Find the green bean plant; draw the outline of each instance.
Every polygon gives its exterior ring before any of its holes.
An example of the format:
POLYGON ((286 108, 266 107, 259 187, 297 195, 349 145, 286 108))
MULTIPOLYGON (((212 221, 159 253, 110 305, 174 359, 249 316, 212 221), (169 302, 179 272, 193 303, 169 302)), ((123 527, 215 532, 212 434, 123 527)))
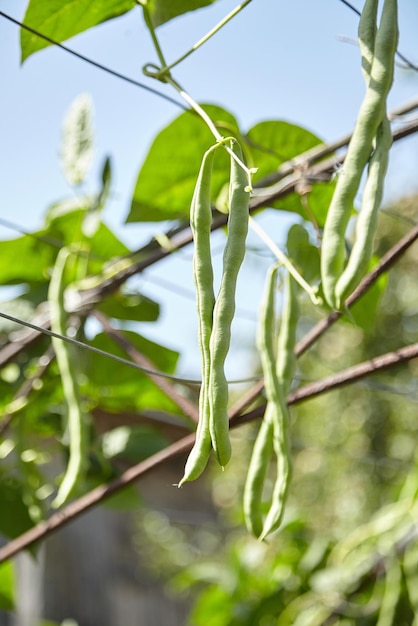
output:
MULTIPOLYGON (((197 479, 210 493, 220 515, 215 530, 206 530, 224 562, 214 562, 198 532, 166 522, 174 540, 167 547, 144 521, 141 541, 150 567, 175 560, 173 550, 193 539, 199 550, 182 568, 171 567, 171 585, 180 593, 196 593, 189 624, 243 625, 418 625, 416 522, 417 476, 413 437, 414 361, 418 356, 415 291, 411 285, 412 267, 402 266, 417 239, 416 213, 401 206, 380 211, 392 144, 418 128, 393 128, 387 100, 394 80, 399 37, 398 0, 365 0, 359 12, 358 41, 365 92, 351 136, 328 146, 304 127, 280 120, 262 121, 248 129, 241 128, 234 114, 219 105, 200 103, 177 78, 182 63, 226 27, 231 28, 252 0, 242 1, 173 62, 165 58, 163 24, 216 1, 123 0, 118 4, 30 0, 21 27, 21 61, 50 44, 62 46, 69 37, 134 10, 144 22, 158 62, 143 61, 143 82, 128 80, 184 108, 154 139, 138 173, 126 222, 153 225, 154 233, 142 247, 131 249, 106 224, 102 213, 113 193, 111 157, 104 157, 97 191, 86 194, 94 140, 90 97, 81 94, 66 117, 60 161, 72 195, 48 208, 41 229, 1 242, 5 262, 0 268, 1 286, 21 288, 12 300, 0 303, 0 435, 0 504, 7 513, 0 517, 0 533, 6 540, 0 551, 0 609, 14 610, 12 557, 91 508, 124 491, 131 509, 140 509, 137 491, 128 488, 145 474, 182 454, 184 470, 171 479, 187 495, 197 479), (176 370, 182 346, 173 349, 147 337, 148 325, 159 320, 160 303, 145 294, 141 279, 162 261, 173 262, 192 246, 193 258, 184 255, 193 289, 189 312, 194 321, 201 369, 190 379, 176 370), (252 303, 257 331, 245 339, 253 359, 250 378, 231 378, 239 333, 238 297, 244 286, 250 290, 251 264, 265 287, 260 302, 252 303), (403 397, 393 398, 386 372, 397 367, 409 387, 403 397), (225 237, 221 264, 213 240, 215 230, 225 237), (274 229, 261 227, 263 210, 278 226, 274 229), (353 211, 359 195, 361 208, 353 211)), ((142 506, 138 524, 147 519, 142 506)))

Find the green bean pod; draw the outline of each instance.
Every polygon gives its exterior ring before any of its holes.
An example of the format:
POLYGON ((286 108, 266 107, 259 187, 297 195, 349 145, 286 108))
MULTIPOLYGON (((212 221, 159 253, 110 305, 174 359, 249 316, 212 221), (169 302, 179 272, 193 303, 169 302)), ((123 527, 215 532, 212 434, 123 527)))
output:
POLYGON ((274 394, 269 401, 269 394, 266 387, 266 393, 268 401, 268 410, 271 406, 272 418, 274 430, 273 445, 276 458, 276 480, 273 490, 270 508, 264 521, 262 532, 258 539, 263 540, 271 533, 280 527, 284 512, 290 483, 292 470, 290 440, 290 415, 286 400, 294 374, 296 363, 294 351, 296 340, 296 332, 298 316, 298 306, 296 288, 296 283, 288 272, 285 278, 285 299, 281 317, 279 333, 277 341, 277 354, 275 368, 280 395, 278 401, 274 399, 274 394))
MULTIPOLYGON (((65 503, 74 491, 84 474, 87 416, 84 410, 77 383, 77 368, 76 359, 72 346, 57 338, 53 337, 52 344, 55 352, 68 411, 67 418, 69 441, 69 461, 57 495, 53 502, 53 507, 58 507, 65 503)), ((59 252, 52 273, 48 295, 51 317, 51 328, 53 332, 65 336, 67 332, 67 318, 64 301, 65 281, 65 268, 71 252, 68 248, 62 248, 59 252)))
POLYGON ((347 153, 342 174, 338 178, 336 188, 328 212, 323 235, 321 261, 321 272, 324 295, 329 305, 334 308, 341 306, 336 295, 336 285, 343 271, 345 262, 345 244, 344 237, 356 194, 358 190, 364 168, 371 155, 377 131, 385 116, 387 96, 393 81, 394 58, 398 39, 397 16, 397 0, 385 0, 379 28, 375 31, 375 23, 378 4, 378 0, 366 0, 360 20, 359 29, 360 44, 363 57, 363 72, 366 76, 369 67, 370 72, 366 79, 367 87, 347 153), (369 52, 374 40, 373 58, 369 52))
POLYGON ((277 418, 273 421, 273 412, 280 411, 281 395, 276 369, 274 348, 275 338, 275 315, 274 296, 278 266, 274 265, 269 269, 266 279, 266 284, 259 313, 259 321, 257 335, 257 347, 259 351, 267 400, 266 410, 252 452, 244 488, 243 501, 244 516, 247 528, 258 538, 263 533, 262 502, 263 488, 273 449, 273 442, 277 418))
POLYGON ((270 463, 273 450, 273 424, 267 408, 254 444, 249 465, 243 493, 243 507, 244 517, 247 529, 251 533, 256 537, 260 536, 263 530, 262 503, 263 488, 270 463))
POLYGON ((378 1, 369 2, 365 2, 360 18, 358 28, 358 34, 359 46, 361 54, 361 63, 363 76, 367 86, 368 86, 374 55, 375 42, 377 30, 377 19, 378 1))
POLYGON ((199 399, 199 420, 196 432, 196 441, 187 459, 184 475, 178 486, 182 486, 184 482, 194 480, 199 477, 206 467, 211 451, 211 439, 209 427, 209 403, 208 392, 210 373, 210 340, 212 332, 215 298, 213 286, 213 272, 210 241, 212 214, 210 198, 210 189, 214 155, 214 148, 210 148, 205 154, 203 158, 191 205, 190 216, 190 224, 194 242, 193 272, 196 290, 196 302, 198 317, 198 337, 201 361, 202 382, 199 399))
POLYGON ((392 135, 389 121, 386 117, 382 122, 378 130, 375 150, 369 162, 368 175, 363 194, 362 207, 357 220, 355 241, 346 267, 336 285, 336 301, 339 309, 342 305, 345 299, 357 285, 359 281, 368 269, 373 249, 374 234, 377 226, 378 214, 382 199, 384 182, 389 160, 389 151, 392 144, 392 135))
POLYGON ((296 366, 296 357, 294 351, 296 340, 296 334, 299 315, 299 311, 297 295, 297 284, 288 271, 285 276, 285 298, 283 308, 281 314, 280 330, 277 342, 277 374, 280 384, 287 395, 290 389, 296 366))
MULTIPOLYGON (((212 445, 219 464, 223 467, 228 463, 231 455, 231 446, 229 436, 229 423, 227 411, 228 405, 228 385, 224 369, 225 360, 229 350, 231 334, 231 326, 235 311, 235 294, 238 275, 245 253, 245 243, 248 230, 249 210, 249 200, 250 196, 247 190, 248 182, 247 175, 239 164, 231 156, 231 166, 229 196, 229 204, 228 235, 223 257, 223 270, 219 292, 216 301, 213 314, 213 327, 210 344, 210 379, 208 392, 210 408, 210 418, 209 423, 212 445)), ((232 144, 232 150, 242 160, 241 148, 235 140, 232 144)))
POLYGON ((291 475, 291 466, 289 432, 290 419, 286 399, 293 375, 295 366, 294 348, 296 335, 297 315, 297 301, 294 280, 287 273, 286 280, 286 297, 283 308, 279 334, 277 340, 277 359, 274 351, 275 337, 275 325, 274 294, 277 270, 277 266, 270 269, 267 276, 265 292, 260 312, 257 339, 263 373, 267 403, 264 419, 256 440, 251 458, 244 491, 244 515, 247 527, 253 534, 262 540, 279 527, 283 516, 291 475), (276 457, 276 480, 271 498, 271 504, 264 521, 262 519, 262 496, 263 486, 273 449, 276 457))

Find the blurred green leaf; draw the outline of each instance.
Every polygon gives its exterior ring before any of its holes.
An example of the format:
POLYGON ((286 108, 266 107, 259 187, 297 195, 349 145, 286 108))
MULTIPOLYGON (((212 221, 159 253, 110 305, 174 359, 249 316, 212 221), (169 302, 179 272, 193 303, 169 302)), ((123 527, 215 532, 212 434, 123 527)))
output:
POLYGON ((213 626, 231 626, 231 616, 234 612, 235 601, 232 595, 228 591, 216 586, 217 587, 210 587, 201 593, 192 611, 190 623, 196 626, 206 626, 210 623, 213 626))
MULTIPOLYGON (((31 301, 23 298, 17 298, 13 300, 0 302, 0 308, 1 312, 25 321, 29 321, 33 315, 34 307, 31 301)), ((21 330, 22 326, 19 324, 4 318, 5 317, 0 317, 0 334, 8 334, 14 331, 21 330)))
POLYGON ((0 609, 6 611, 12 611, 14 608, 14 566, 12 562, 8 561, 0 564, 0 609))
POLYGON ((159 304, 152 300, 141 294, 132 294, 124 293, 119 291, 102 301, 96 308, 109 317, 124 320, 144 321, 151 322, 155 321, 159 318, 160 308, 159 304))
POLYGON ((142 425, 132 427, 122 426, 104 434, 102 438, 102 446, 104 456, 109 459, 120 456, 132 463, 137 463, 166 447, 169 443, 168 439, 161 434, 158 429, 149 426, 142 425))
MULTIPOLYGON (((172 220, 181 218, 187 219, 189 215, 190 205, 202 158, 207 149, 215 143, 213 136, 200 118, 192 113, 187 112, 180 115, 157 135, 138 174, 127 222, 172 220)), ((212 197, 214 201, 224 184, 229 181, 229 157, 224 150, 219 149, 214 162, 212 181, 212 197)), ((225 136, 232 135, 239 136, 239 130, 235 118, 225 110, 213 105, 202 106, 225 136)))
POLYGON ((134 485, 129 485, 131 486, 124 487, 124 489, 115 494, 111 497, 105 500, 104 504, 106 507, 116 511, 137 511, 142 504, 139 492, 134 485))
POLYGON ((3 471, 0 477, 0 534, 13 539, 31 528, 34 524, 27 507, 24 502, 25 498, 23 485, 15 478, 7 474, 3 471))
MULTIPOLYGON (((99 355, 91 354, 85 359, 86 365, 86 373, 89 378, 89 388, 90 396, 96 400, 102 406, 115 411, 120 410, 121 405, 127 409, 131 408, 137 410, 156 410, 179 414, 180 410, 175 403, 170 400, 160 388, 143 373, 137 369, 121 365, 116 366, 99 355)), ((171 374, 174 371, 179 354, 147 339, 131 331, 125 331, 124 335, 134 346, 139 352, 149 359, 155 369, 171 374)), ((105 334, 100 333, 90 343, 101 349, 126 358, 126 353, 111 339, 105 334)))
MULTIPOLYGON (((93 3, 87 0, 47 0, 30 0, 24 18, 24 24, 38 31, 56 41, 62 42, 92 27, 129 11, 137 5, 134 0, 99 0, 93 3)), ((50 45, 47 41, 21 28, 21 63, 33 53, 50 45)))
POLYGON ((298 270, 309 283, 312 283, 318 279, 320 274, 320 264, 319 249, 311 243, 309 235, 306 229, 301 224, 293 224, 289 230, 287 244, 288 253, 290 258, 298 270))
POLYGON ((37 232, 34 236, 25 235, 16 239, 1 242, 2 257, 8 261, 0 264, 0 284, 5 285, 34 282, 42 282, 48 280, 48 269, 53 264, 56 253, 56 249, 37 238, 37 236, 43 236, 44 232, 37 232))
MULTIPOLYGON (((346 322, 353 323, 369 334, 373 333, 375 329, 376 317, 377 311, 382 297, 386 289, 388 281, 388 274, 382 273, 372 286, 350 309, 348 315, 343 318, 346 322)), ((379 259, 377 257, 373 257, 368 272, 379 263, 379 259)))

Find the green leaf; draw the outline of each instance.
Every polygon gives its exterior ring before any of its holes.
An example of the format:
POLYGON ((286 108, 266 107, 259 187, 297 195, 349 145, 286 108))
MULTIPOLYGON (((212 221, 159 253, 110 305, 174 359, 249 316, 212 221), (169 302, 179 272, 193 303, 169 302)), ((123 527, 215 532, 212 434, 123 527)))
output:
MULTIPOLYGON (((254 183, 278 170, 281 165, 308 150, 323 143, 320 138, 302 127, 282 121, 265 121, 254 126, 247 134, 248 143, 251 150, 254 166, 258 168, 257 172, 254 176, 254 183)), ((271 207, 299 214, 306 220, 310 221, 317 227, 322 227, 324 223, 326 214, 334 189, 334 183, 315 183, 303 198, 297 193, 290 194, 283 199, 271 203, 271 207)))
POLYGON ((85 180, 91 165, 93 153, 93 127, 92 123, 93 109, 93 105, 91 97, 87 94, 80 94, 73 102, 64 120, 61 153, 61 164, 66 178, 70 185, 78 186, 85 180))
MULTIPOLYGON (((24 24, 38 31, 56 41, 62 42, 90 28, 108 20, 124 14, 136 6, 135 0, 104 0, 93 2, 89 0, 47 0, 30 0, 24 19, 24 24)), ((47 41, 21 28, 21 63, 33 53, 50 45, 47 41)))
POLYGON ((133 427, 122 426, 104 434, 102 440, 103 453, 105 457, 111 459, 120 456, 132 463, 137 463, 145 459, 159 451, 169 444, 169 440, 161 434, 158 429, 150 426, 142 425, 133 427))
POLYGON ((152 322, 157 320, 159 316, 160 308, 159 304, 152 300, 141 294, 128 294, 121 292, 117 292, 112 295, 97 305, 97 309, 109 317, 121 320, 128 320, 152 322))
POLYGON ((151 19, 154 26, 158 26, 174 18, 187 12, 195 10, 212 4, 215 0, 182 0, 181 2, 170 0, 148 0, 146 3, 151 16, 151 19))
POLYGON ((86 238, 83 231, 86 217, 95 199, 81 198, 73 201, 65 200, 54 205, 49 209, 46 217, 47 231, 48 236, 52 236, 55 240, 60 241, 61 245, 68 245, 82 241, 84 249, 87 245, 90 250, 89 267, 90 272, 100 271, 104 263, 114 258, 127 255, 130 251, 103 222, 100 222, 91 238, 86 238))
MULTIPOLYGON (((368 334, 372 334, 375 330, 377 312, 380 302, 388 283, 388 273, 382 273, 370 289, 350 308, 348 316, 342 318, 349 323, 354 323, 361 328, 368 334)), ((368 269, 369 272, 378 264, 379 260, 377 257, 373 257, 368 269)))
POLYGON ((287 244, 288 253, 290 258, 298 270, 309 283, 312 283, 320 277, 320 260, 318 248, 311 243, 308 232, 301 224, 294 224, 289 230, 287 244))
POLYGON ((323 228, 328 210, 335 188, 336 181, 330 182, 320 182, 312 183, 311 189, 303 196, 298 193, 293 193, 272 203, 272 207, 277 209, 296 213, 302 216, 304 220, 311 222, 315 228, 323 228))
POLYGON ((29 514, 29 511, 24 502, 24 491, 23 486, 17 479, 3 473, 1 477, 0 488, 0 508, 1 512, 0 519, 0 534, 13 539, 33 527, 34 524, 29 514))
POLYGON ((14 608, 14 567, 12 562, 8 561, 0 564, 0 609, 6 611, 12 611, 14 608))
MULTIPOLYGON (((0 285, 6 285, 30 282, 42 282, 48 280, 48 269, 53 263, 57 250, 43 241, 28 235, 15 239, 1 242, 2 255, 7 261, 0 264, 0 285)), ((37 232, 34 237, 42 237, 45 233, 37 232)))
MULTIPOLYGON (((24 298, 18 298, 8 301, 4 301, 0 303, 1 312, 28 322, 33 317, 34 307, 32 302, 24 298)), ((21 325, 4 318, 0 318, 0 334, 8 334, 14 331, 21 330, 21 325)))
POLYGON ((254 163, 258 170, 254 177, 255 182, 275 171, 284 163, 317 145, 323 143, 318 137, 309 131, 299 126, 283 121, 264 121, 256 125, 250 129, 246 136, 254 158, 254 163))
POLYGON ((103 165, 101 174, 102 188, 102 193, 106 192, 110 188, 112 177, 112 165, 110 156, 106 156, 103 165))
POLYGON ((137 489, 134 485, 129 485, 122 490, 116 493, 111 497, 105 500, 104 505, 112 510, 119 511, 138 511, 138 509, 141 505, 141 499, 137 489))
MULTIPOLYGON (((181 218, 188 218, 191 201, 201 162, 205 151, 216 142, 201 118, 187 111, 178 117, 157 135, 139 172, 133 195, 131 207, 127 222, 171 220, 181 218)), ((224 150, 218 150, 215 160, 212 178, 212 199, 217 197, 223 185, 229 181, 229 157, 224 150)), ((207 105, 203 107, 225 136, 232 135, 239 136, 239 130, 235 118, 225 110, 213 105, 207 105)))
MULTIPOLYGON (((121 402, 127 409, 144 410, 153 410, 181 414, 176 404, 169 399, 164 392, 140 370, 128 366, 112 364, 109 360, 99 355, 91 354, 85 357, 86 368, 85 372, 89 379, 89 395, 102 406, 112 411, 120 411, 121 402)), ((125 338, 143 355, 153 364, 151 368, 171 374, 174 372, 179 354, 165 347, 155 343, 131 331, 124 331, 125 338)), ((124 358, 128 358, 125 352, 110 338, 106 334, 100 333, 90 343, 96 347, 124 358)))

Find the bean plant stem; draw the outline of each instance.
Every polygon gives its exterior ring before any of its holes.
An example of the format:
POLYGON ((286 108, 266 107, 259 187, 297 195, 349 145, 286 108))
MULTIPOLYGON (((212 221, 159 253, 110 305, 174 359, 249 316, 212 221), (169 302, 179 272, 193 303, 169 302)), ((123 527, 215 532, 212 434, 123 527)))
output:
POLYGON ((224 26, 241 11, 253 0, 246 0, 236 7, 228 14, 214 27, 203 37, 197 42, 192 46, 192 48, 185 53, 174 62, 167 66, 163 67, 162 72, 164 73, 169 71, 191 55, 195 51, 204 44, 224 26))
POLYGON ((316 294, 315 289, 311 287, 299 273, 287 257, 278 247, 256 221, 250 216, 249 221, 250 228, 254 231, 273 253, 278 260, 287 270, 301 287, 306 291, 314 305, 317 305, 321 303, 320 299, 316 294))

